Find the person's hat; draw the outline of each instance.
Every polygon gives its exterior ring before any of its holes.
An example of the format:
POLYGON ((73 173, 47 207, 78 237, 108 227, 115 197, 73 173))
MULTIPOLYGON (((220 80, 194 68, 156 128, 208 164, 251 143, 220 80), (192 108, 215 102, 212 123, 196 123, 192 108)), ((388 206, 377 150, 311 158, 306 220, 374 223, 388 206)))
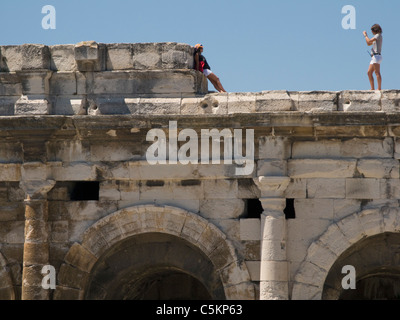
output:
POLYGON ((203 48, 203 45, 201 44, 196 44, 195 47, 196 50, 200 48, 203 48))

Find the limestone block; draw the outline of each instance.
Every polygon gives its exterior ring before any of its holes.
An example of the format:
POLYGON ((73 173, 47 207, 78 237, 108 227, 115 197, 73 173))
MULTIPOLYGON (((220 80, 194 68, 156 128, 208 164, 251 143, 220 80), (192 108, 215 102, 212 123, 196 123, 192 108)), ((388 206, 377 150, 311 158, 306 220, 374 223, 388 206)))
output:
POLYGON ((73 267, 67 264, 62 264, 60 268, 58 280, 59 285, 63 285, 68 284, 68 286, 79 289, 83 290, 86 286, 86 285, 89 280, 89 274, 79 269, 73 267))
POLYGON ((322 243, 319 241, 315 242, 313 242, 310 246, 308 250, 307 257, 306 261, 308 261, 314 264, 324 270, 329 271, 331 267, 338 257, 337 255, 328 248, 322 243))
POLYGON ((51 112, 51 104, 47 98, 43 96, 22 96, 15 104, 15 112, 14 110, 15 115, 28 115, 26 114, 35 115, 49 115, 51 112))
POLYGON ((181 98, 156 98, 158 99, 150 98, 152 99, 141 98, 139 104, 140 114, 180 114, 180 110, 181 98))
POLYGON ((345 198, 346 188, 345 190, 346 180, 344 179, 307 179, 307 198, 345 198))
POLYGON ((286 176, 287 174, 287 161, 285 160, 261 160, 257 161, 257 176, 266 176, 270 177, 275 176, 286 176))
POLYGON ((23 163, 21 167, 21 173, 22 179, 27 180, 46 180, 48 177, 48 172, 47 165, 43 163, 39 162, 31 162, 27 163, 23 163))
POLYGON ((399 179, 399 169, 400 171, 399 161, 394 159, 360 159, 357 164, 357 170, 363 177, 368 178, 372 178, 399 179))
POLYGON ((186 44, 176 43, 167 43, 163 44, 158 44, 162 46, 161 51, 162 69, 189 69, 193 68, 194 64, 193 54, 194 52, 192 47, 186 44))
POLYGON ((353 244, 357 242, 361 239, 365 237, 365 232, 360 221, 359 216, 358 214, 353 214, 337 222, 337 225, 341 232, 345 237, 350 244, 353 244))
POLYGON ((319 300, 321 299, 322 291, 319 286, 317 286, 301 283, 294 283, 292 291, 292 299, 295 300, 319 300))
POLYGON ((295 199, 294 205, 296 213, 296 219, 294 220, 301 219, 325 219, 329 221, 333 220, 333 199, 295 199))
POLYGON ((285 137, 264 136, 259 138, 259 159, 273 159, 282 160, 287 159, 291 157, 291 142, 285 137))
POLYGON ((400 180, 398 179, 382 179, 381 181, 380 179, 380 184, 381 198, 384 199, 399 199, 400 197, 400 180))
POLYGON ((400 217, 398 208, 394 208, 384 207, 380 209, 383 216, 383 220, 384 228, 385 232, 399 232, 400 228, 400 217))
POLYGON ((394 142, 394 158, 396 159, 400 159, 400 139, 396 138, 394 142))
POLYGON ((400 91, 398 90, 382 90, 381 92, 382 96, 381 97, 381 101, 382 111, 389 113, 394 113, 400 111, 400 91))
POLYGON ((94 71, 100 71, 105 70, 105 46, 97 43, 94 41, 84 41, 75 45, 74 50, 74 56, 77 64, 78 70, 83 72, 94 71))
POLYGON ((24 221, 8 221, 10 222, 5 222, 1 224, 2 227, 1 238, 3 238, 3 243, 14 244, 21 244, 25 242, 24 231, 25 233, 25 225, 24 221))
POLYGON ((218 94, 209 94, 202 97, 191 97, 183 98, 181 102, 181 114, 227 114, 228 106, 228 93, 220 93, 218 94))
POLYGON ((292 99, 289 95, 287 91, 281 90, 279 91, 263 91, 256 94, 255 108, 255 112, 264 112, 285 111, 289 111, 294 110, 294 105, 292 99))
POLYGON ((64 243, 68 241, 69 239, 69 232, 68 234, 69 228, 68 229, 69 224, 68 221, 54 221, 50 223, 50 229, 49 233, 51 242, 59 242, 64 243))
POLYGON ((90 160, 93 161, 130 161, 140 157, 140 146, 134 143, 130 142, 123 142, 120 141, 116 142, 108 142, 107 144, 101 143, 92 143, 90 146, 90 160))
POLYGON ((85 101, 83 96, 79 96, 75 95, 73 96, 57 96, 54 103, 52 107, 52 113, 55 115, 83 115, 87 114, 87 111, 85 107, 85 101))
POLYGON ((322 269, 318 266, 309 261, 305 261, 301 266, 297 273, 296 274, 295 278, 295 282, 299 283, 308 284, 315 286, 319 286, 324 283, 325 278, 326 274, 326 270, 322 269))
POLYGON ((255 112, 256 98, 256 97, 255 93, 229 93, 228 96, 228 114, 241 113, 250 113, 255 112))
POLYGON ((338 92, 316 91, 309 92, 299 92, 298 97, 298 103, 297 110, 303 112, 328 112, 337 111, 338 107, 337 108, 338 92))
POLYGON ((200 200, 199 207, 200 212, 201 216, 207 219, 215 216, 217 211, 219 219, 237 219, 243 214, 245 207, 244 201, 240 199, 203 199, 205 200, 200 200))
POLYGON ((50 161, 54 161, 48 164, 50 166, 54 165, 57 166, 61 163, 55 163, 55 161, 61 161, 69 163, 78 162, 86 162, 90 160, 90 149, 89 143, 79 140, 64 140, 60 141, 52 141, 47 144, 47 153, 50 161))
POLYGON ((16 97, 8 97, 0 98, 0 116, 9 116, 14 115, 15 111, 15 104, 19 97, 20 96, 16 97))
POLYGON ((66 210, 69 215, 70 220, 75 221, 85 221, 87 220, 94 221, 98 220, 111 213, 117 211, 117 206, 116 202, 112 201, 103 201, 76 201, 65 203, 66 210))
POLYGON ((153 43, 134 43, 133 46, 133 61, 134 69, 142 70, 147 69, 161 69, 162 65, 161 54, 161 48, 159 44, 153 43))
MULTIPOLYGON (((345 249, 349 248, 351 244, 350 244, 346 238, 341 232, 337 224, 333 223, 328 228, 320 238, 319 240, 324 247, 327 248, 337 256, 341 255, 345 249)), ((330 265, 328 265, 323 262, 318 265, 326 269, 330 265)), ((330 256, 329 251, 328 254, 330 256)))
POLYGON ((225 179, 223 180, 218 179, 214 180, 203 180, 204 192, 204 197, 207 199, 236 199, 238 194, 238 185, 237 180, 231 180, 225 179))
POLYGON ((353 177, 356 166, 356 160, 342 160, 320 159, 297 159, 293 160, 288 160, 288 173, 289 177, 294 178, 344 178, 353 177))
POLYGON ((55 45, 49 46, 50 53, 51 57, 51 70, 56 71, 62 71, 67 72, 72 71, 76 71, 77 67, 74 55, 74 45, 69 44, 65 45, 55 45))
POLYGON ((343 218, 352 214, 360 211, 361 206, 361 202, 360 200, 352 199, 334 199, 333 202, 334 220, 337 221, 341 220, 343 218))
POLYGON ((124 98, 123 96, 117 97, 110 96, 108 97, 99 97, 95 99, 95 113, 93 113, 97 115, 104 114, 102 115, 113 114, 140 114, 140 107, 139 103, 141 98, 124 98))
POLYGON ((0 181, 20 181, 21 179, 21 165, 19 164, 6 164, 0 163, 0 181))
POLYGON ((46 69, 50 69, 50 52, 48 47, 44 45, 36 44, 24 44, 22 45, 17 45, 1 46, 2 64, 2 71, 11 72, 21 70, 46 69))
POLYGON ((250 277, 252 281, 260 281, 260 274, 261 262, 259 261, 245 261, 250 277))
POLYGON ((140 190, 138 182, 134 181, 119 181, 118 184, 118 188, 120 196, 121 201, 138 201, 140 193, 139 195, 140 190))
POLYGON ((107 50, 107 70, 124 70, 133 69, 133 48, 132 44, 128 44, 124 43, 118 44, 106 44, 107 50))
POLYGON ((77 93, 77 83, 76 79, 75 72, 58 72, 53 74, 49 81, 50 91, 51 94, 58 95, 76 95, 77 93))
POLYGON ((381 111, 380 101, 381 99, 381 92, 376 90, 377 91, 354 91, 349 90, 340 92, 339 101, 339 111, 352 112, 362 112, 381 111))
POLYGON ((6 197, 2 198, 1 197, 0 206, 0 221, 13 221, 22 220, 24 219, 25 211, 24 204, 21 202, 8 202, 7 197, 7 189, 3 190, 1 187, 0 191, 2 195, 3 196, 4 196, 4 192, 6 197))
POLYGON ((183 187, 176 184, 171 181, 167 181, 158 186, 153 186, 148 183, 140 185, 140 195, 139 200, 165 199, 203 199, 204 197, 203 186, 201 185, 187 186, 183 187))
POLYGON ((307 179, 290 179, 290 181, 285 191, 284 192, 283 197, 286 198, 291 199, 298 198, 298 199, 307 197, 307 191, 306 187, 307 179))
POLYGON ((22 162, 23 160, 23 154, 22 145, 19 143, 10 143, 0 142, 0 162, 3 163, 9 162, 11 163, 15 163, 22 162))
POLYGON ((22 94, 22 89, 19 78, 15 72, 11 72, 13 73, 0 73, 0 96, 4 97, 5 96, 18 96, 22 94))
POLYGON ((49 79, 53 76, 53 72, 45 70, 24 70, 22 71, 16 71, 17 75, 19 78, 21 83, 22 93, 24 95, 44 95, 49 93, 49 79))
POLYGON ((119 186, 117 182, 115 181, 104 181, 100 183, 99 198, 99 199, 104 200, 119 200, 121 199, 121 195, 119 190, 119 186))
POLYGON ((257 240, 256 241, 261 239, 261 224, 260 219, 240 219, 240 240, 248 241, 255 240, 257 240))
MULTIPOLYGON (((199 167, 197 165, 193 165, 189 164, 185 165, 179 163, 175 164, 163 164, 151 165, 146 161, 132 161, 128 163, 129 178, 133 180, 167 180, 174 179, 179 180, 196 179, 202 177, 197 171, 199 167)), ((120 169, 124 172, 123 168, 120 169)))
POLYGON ((379 209, 367 209, 359 213, 359 220, 366 236, 370 236, 378 234, 384 232, 384 221, 382 213, 379 209))
POLYGON ((297 159, 307 159, 316 158, 314 159, 330 158, 392 158, 393 150, 394 147, 392 138, 376 139, 363 138, 363 139, 357 138, 345 141, 337 140, 328 140, 308 141, 294 142, 292 149, 292 158, 297 159))
POLYGON ((74 162, 68 163, 66 162, 61 164, 52 166, 52 176, 55 180, 60 181, 85 181, 96 180, 97 175, 96 172, 96 167, 86 163, 74 162))
POLYGON ((356 178, 354 179, 346 179, 346 198, 351 199, 380 199, 380 179, 364 178, 356 178))

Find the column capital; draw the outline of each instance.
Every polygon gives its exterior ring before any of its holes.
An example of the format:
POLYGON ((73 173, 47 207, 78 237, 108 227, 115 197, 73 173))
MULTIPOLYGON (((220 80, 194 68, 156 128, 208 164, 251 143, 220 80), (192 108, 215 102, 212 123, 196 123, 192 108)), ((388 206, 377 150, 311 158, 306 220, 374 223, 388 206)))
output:
POLYGON ((290 178, 286 176, 259 176, 252 179, 261 192, 261 197, 266 198, 284 198, 284 194, 290 182, 290 178))
POLYGON ((55 180, 36 180, 24 181, 24 180, 20 182, 20 184, 21 189, 25 191, 26 196, 26 200, 40 200, 45 199, 47 198, 47 194, 54 186, 56 182, 55 180))

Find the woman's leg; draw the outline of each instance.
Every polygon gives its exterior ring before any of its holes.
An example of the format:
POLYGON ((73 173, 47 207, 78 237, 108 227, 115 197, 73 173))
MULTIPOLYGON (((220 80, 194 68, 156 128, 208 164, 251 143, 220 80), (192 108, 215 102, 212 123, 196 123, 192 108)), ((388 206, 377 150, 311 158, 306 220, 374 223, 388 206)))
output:
POLYGON ((376 63, 375 65, 374 63, 374 68, 377 80, 378 86, 378 90, 381 90, 382 79, 380 71, 380 64, 376 63))
POLYGON ((212 73, 206 78, 208 78, 218 92, 226 92, 221 83, 218 77, 213 73, 212 73))
POLYGON ((369 67, 367 74, 368 74, 369 79, 371 87, 371 90, 375 90, 374 83, 373 72, 375 71, 375 67, 373 66, 376 64, 370 64, 369 67))

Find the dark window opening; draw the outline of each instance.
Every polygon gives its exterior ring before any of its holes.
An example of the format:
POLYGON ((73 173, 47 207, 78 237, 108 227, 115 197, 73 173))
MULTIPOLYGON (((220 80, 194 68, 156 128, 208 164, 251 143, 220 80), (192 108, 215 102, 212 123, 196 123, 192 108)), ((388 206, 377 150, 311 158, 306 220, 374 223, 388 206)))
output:
POLYGON ((259 199, 246 199, 245 202, 245 211, 244 218, 261 218, 261 215, 264 210, 261 203, 259 199))
POLYGON ((151 187, 163 187, 165 184, 166 183, 162 180, 150 180, 146 181, 146 186, 151 187))
POLYGON ((78 182, 74 182, 74 184, 71 193, 71 201, 98 201, 99 199, 99 195, 100 183, 97 181, 83 181, 78 182))
POLYGON ((286 199, 286 208, 284 210, 285 218, 288 219, 295 219, 296 215, 295 216, 294 199, 286 199))

